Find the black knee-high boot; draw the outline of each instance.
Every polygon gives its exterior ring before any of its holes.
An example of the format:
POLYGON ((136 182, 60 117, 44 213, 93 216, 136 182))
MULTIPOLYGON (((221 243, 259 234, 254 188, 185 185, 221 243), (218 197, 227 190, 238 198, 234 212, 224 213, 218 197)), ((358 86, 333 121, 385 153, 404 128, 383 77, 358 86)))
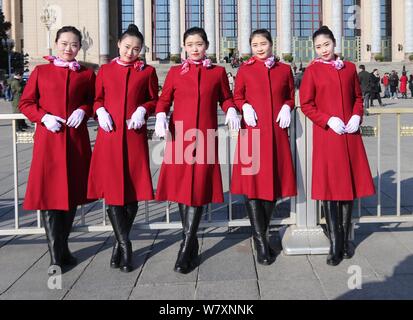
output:
POLYGON ((62 265, 62 253, 63 231, 63 219, 62 212, 55 210, 41 210, 41 216, 42 222, 45 229, 48 247, 51 260, 50 262, 50 266, 56 266, 60 268, 62 265))
POLYGON ((343 258, 346 259, 350 259, 354 254, 354 250, 352 246, 351 245, 350 236, 352 225, 352 217, 353 201, 341 201, 340 204, 342 212, 343 220, 344 241, 343 246, 343 258))
POLYGON ((197 233, 199 225, 202 216, 203 206, 198 207, 186 206, 183 211, 184 215, 182 223, 183 223, 183 238, 174 268, 175 271, 181 273, 185 274, 191 272, 196 265, 196 260, 198 253, 198 244, 197 233), (196 258, 193 256, 196 255, 196 258))
MULTIPOLYGON (((128 272, 132 271, 132 247, 129 238, 128 226, 129 227, 125 206, 119 206, 109 205, 107 210, 109 219, 110 219, 115 235, 117 241, 119 246, 119 252, 120 256, 119 267, 122 272, 128 272)), ((112 264, 112 258, 111 261, 112 264)))
POLYGON ((330 243, 330 249, 329 254, 327 258, 327 264, 334 266, 338 265, 342 261, 343 257, 343 243, 344 237, 342 226, 342 212, 339 208, 339 204, 338 201, 322 201, 321 208, 323 212, 326 219, 326 225, 328 236, 330 243))
POLYGON ((271 218, 272 218, 272 215, 276 202, 270 201, 262 200, 265 212, 266 219, 265 232, 269 248, 270 255, 273 257, 276 257, 276 253, 274 249, 271 247, 269 235, 271 218))
MULTIPOLYGON (((183 228, 182 229, 182 239, 181 246, 185 243, 186 235, 185 230, 186 230, 185 226, 186 216, 190 207, 179 203, 178 206, 182 224, 183 228)), ((197 238, 195 238, 190 255, 191 262, 196 264, 197 258, 198 260, 199 247, 199 243, 197 238)))
POLYGON ((274 262, 274 257, 270 253, 269 246, 266 235, 266 229, 267 219, 264 207, 261 200, 253 199, 246 199, 245 204, 252 228, 252 233, 257 255, 257 262, 263 265, 269 265, 274 262))
MULTIPOLYGON (((136 216, 138 209, 138 202, 136 202, 125 205, 126 213, 127 227, 127 231, 128 235, 129 235, 133 225, 134 220, 136 216)), ((121 255, 120 251, 120 247, 118 242, 115 237, 115 242, 112 250, 112 254, 111 258, 110 263, 111 268, 119 268, 120 266, 121 255)))
POLYGON ((63 230, 62 251, 62 264, 65 265, 75 265, 77 264, 77 260, 71 253, 68 246, 68 241, 70 233, 72 229, 73 222, 76 214, 76 208, 75 208, 66 212, 62 212, 63 222, 63 230))

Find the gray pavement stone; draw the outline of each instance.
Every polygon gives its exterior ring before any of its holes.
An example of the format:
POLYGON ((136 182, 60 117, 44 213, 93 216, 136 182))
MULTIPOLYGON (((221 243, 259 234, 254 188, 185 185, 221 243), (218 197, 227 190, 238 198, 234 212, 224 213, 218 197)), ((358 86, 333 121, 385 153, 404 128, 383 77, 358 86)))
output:
POLYGON ((409 274, 413 273, 412 264, 401 263, 411 256, 411 252, 404 247, 400 241, 399 241, 393 236, 387 232, 378 232, 372 234, 357 246, 356 250, 367 259, 370 264, 374 269, 376 273, 382 276, 389 276, 394 274, 392 273, 401 274, 409 274))
POLYGON ((320 282, 314 277, 309 277, 298 280, 300 281, 292 281, 292 279, 279 278, 277 281, 267 280, 260 280, 259 284, 261 299, 266 300, 324 300, 327 298, 322 289, 320 282))
POLYGON ((199 268, 199 281, 214 281, 237 280, 256 280, 257 276, 255 271, 250 240, 236 239, 204 239, 201 257, 201 264, 199 268))
POLYGON ((131 300, 193 300, 195 295, 195 290, 196 282, 188 282, 186 283, 173 283, 143 284, 139 284, 133 289, 132 293, 129 298, 131 300))
POLYGON ((238 280, 236 281, 200 281, 197 283, 196 294, 196 299, 199 300, 257 300, 261 297, 259 295, 258 284, 256 280, 238 280))
POLYGON ((155 243, 148 260, 143 267, 141 275, 138 280, 138 285, 156 284, 158 283, 167 284, 179 284, 196 282, 197 274, 197 269, 188 274, 185 275, 174 272, 173 269, 179 248, 180 242, 176 236, 177 241, 163 240, 157 240, 155 243))

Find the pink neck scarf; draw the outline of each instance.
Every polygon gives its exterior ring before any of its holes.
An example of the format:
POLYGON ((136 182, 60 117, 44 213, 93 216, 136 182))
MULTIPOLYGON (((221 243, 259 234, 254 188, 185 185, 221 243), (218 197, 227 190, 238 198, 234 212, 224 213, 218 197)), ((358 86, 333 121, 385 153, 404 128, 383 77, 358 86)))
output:
MULTIPOLYGON (((275 57, 276 56, 272 55, 264 61, 264 65, 269 69, 270 69, 274 66, 276 61, 275 62, 275 57)), ((245 62, 243 63, 247 65, 251 65, 253 64, 257 61, 261 61, 261 60, 254 56, 245 62)))
POLYGON ((59 57, 51 56, 44 56, 43 58, 58 67, 68 68, 73 71, 78 71, 81 67, 79 63, 75 60, 69 62, 61 59, 59 57))
POLYGON ((211 60, 204 57, 204 58, 198 61, 190 60, 192 59, 187 59, 182 61, 181 75, 185 74, 189 71, 190 67, 190 64, 199 65, 201 65, 206 68, 210 68, 212 67, 212 63, 211 60))
POLYGON ((337 70, 341 70, 344 66, 344 62, 339 58, 341 57, 336 57, 336 59, 334 60, 329 61, 325 61, 320 58, 315 59, 314 62, 317 63, 321 63, 330 65, 337 70))
POLYGON ((142 71, 143 70, 145 66, 145 62, 140 60, 139 59, 134 62, 124 62, 119 58, 121 57, 117 57, 112 60, 112 62, 116 62, 118 64, 122 66, 128 67, 129 66, 133 66, 134 69, 138 71, 142 71))

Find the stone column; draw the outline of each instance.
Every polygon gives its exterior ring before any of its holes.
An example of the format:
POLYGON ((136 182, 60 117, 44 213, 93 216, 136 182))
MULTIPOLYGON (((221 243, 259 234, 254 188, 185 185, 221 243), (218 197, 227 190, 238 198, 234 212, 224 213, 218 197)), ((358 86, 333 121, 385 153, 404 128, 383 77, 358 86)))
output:
POLYGON ((291 0, 281 0, 281 24, 282 28, 281 43, 281 51, 282 55, 288 54, 292 54, 292 37, 291 6, 291 0))
POLYGON ((215 25, 215 0, 205 0, 204 3, 204 16, 205 30, 207 34, 209 42, 208 56, 215 61, 216 57, 216 48, 215 25))
POLYGON ((372 39, 371 50, 372 57, 373 59, 376 54, 378 54, 382 52, 381 43, 381 24, 380 13, 381 5, 380 0, 371 0, 371 25, 372 35, 371 33, 372 39))
POLYGON ((170 0, 170 48, 171 60, 174 59, 179 59, 180 57, 180 38, 179 40, 180 34, 180 15, 179 0, 170 0))
POLYGON ((405 0, 405 51, 406 55, 410 56, 413 52, 413 0, 405 0))
POLYGON ((331 9, 332 19, 332 30, 336 39, 336 49, 335 51, 337 55, 341 55, 342 53, 343 20, 343 0, 334 0, 336 1, 332 1, 331 5, 332 5, 331 9))
POLYGON ((240 56, 251 55, 251 49, 249 43, 249 38, 251 31, 251 0, 238 0, 239 10, 239 28, 238 35, 239 43, 238 47, 239 47, 240 56))
POLYGON ((99 0, 99 39, 100 59, 100 63, 103 64, 108 62, 109 58, 109 4, 109 0, 99 0))

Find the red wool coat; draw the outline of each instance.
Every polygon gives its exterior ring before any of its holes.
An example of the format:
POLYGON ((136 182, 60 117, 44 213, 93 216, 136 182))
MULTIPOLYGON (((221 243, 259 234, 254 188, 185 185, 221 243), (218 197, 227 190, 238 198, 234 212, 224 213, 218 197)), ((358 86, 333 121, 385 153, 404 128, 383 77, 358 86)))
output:
POLYGON ((23 92, 19 105, 21 112, 27 116, 30 121, 37 123, 34 141, 33 155, 23 208, 27 210, 62 210, 66 211, 87 202, 87 179, 89 170, 91 151, 89 136, 86 123, 88 118, 92 113, 95 79, 94 71, 83 67, 78 71, 72 71, 67 68, 56 67, 52 64, 38 66, 34 69, 23 92), (77 129, 68 127, 64 125, 58 133, 51 133, 41 122, 42 117, 47 113, 57 116, 67 120, 74 110, 79 108, 85 111, 86 115, 82 123, 77 129))
POLYGON ((234 105, 225 69, 215 65, 209 68, 191 64, 189 71, 181 76, 181 65, 172 67, 168 73, 162 92, 157 105, 156 112, 169 112, 172 102, 174 102, 174 109, 169 124, 169 128, 172 138, 167 141, 164 159, 161 169, 155 198, 160 201, 167 200, 193 206, 200 206, 212 202, 216 203, 223 202, 222 180, 218 158, 218 138, 213 136, 217 127, 217 102, 225 112, 234 105), (187 131, 193 129, 199 129, 198 145, 194 147, 196 132, 187 131), (207 129, 211 129, 210 138, 208 144, 207 129), (183 134, 188 136, 184 139, 183 134))
POLYGON ((282 106, 286 104, 292 109, 295 103, 294 95, 295 91, 292 73, 288 65, 281 63, 277 63, 269 70, 262 61, 257 60, 254 64, 241 66, 236 77, 234 100, 240 112, 244 103, 248 103, 252 105, 257 115, 257 126, 253 128, 248 126, 243 122, 242 127, 246 131, 241 131, 235 155, 231 188, 233 194, 244 194, 251 199, 261 199, 274 202, 277 198, 297 195, 295 174, 292 160, 288 135, 288 129, 281 129, 276 120, 282 106), (253 156, 253 147, 256 151, 256 157, 246 163, 245 155, 248 149, 248 158, 253 156), (259 140, 253 143, 252 136, 253 132, 258 133, 259 140), (240 147, 240 143, 245 143, 245 147, 240 147))
POLYGON ((407 93, 407 86, 408 80, 407 76, 401 76, 400 81, 400 92, 403 93, 407 93))
POLYGON ((146 124, 139 130, 128 130, 126 122, 140 105, 146 109, 146 118, 154 111, 158 95, 158 80, 155 69, 147 65, 141 72, 131 66, 127 67, 112 62, 101 67, 98 73, 96 81, 96 91, 94 111, 103 106, 110 115, 114 123, 114 130, 108 133, 99 127, 95 145, 92 156, 88 187, 88 198, 104 198, 106 203, 112 205, 123 205, 134 202, 154 199, 149 162, 149 152, 147 138, 147 129, 146 124))
POLYGON ((314 122, 313 131, 312 198, 316 200, 350 200, 373 195, 375 191, 367 157, 360 132, 360 130, 353 134, 338 135, 326 125, 331 116, 339 117, 346 125, 353 115, 363 116, 363 105, 361 89, 355 66, 352 62, 345 62, 344 68, 338 71, 330 65, 315 62, 306 69, 300 89, 300 96, 302 112, 314 122))

